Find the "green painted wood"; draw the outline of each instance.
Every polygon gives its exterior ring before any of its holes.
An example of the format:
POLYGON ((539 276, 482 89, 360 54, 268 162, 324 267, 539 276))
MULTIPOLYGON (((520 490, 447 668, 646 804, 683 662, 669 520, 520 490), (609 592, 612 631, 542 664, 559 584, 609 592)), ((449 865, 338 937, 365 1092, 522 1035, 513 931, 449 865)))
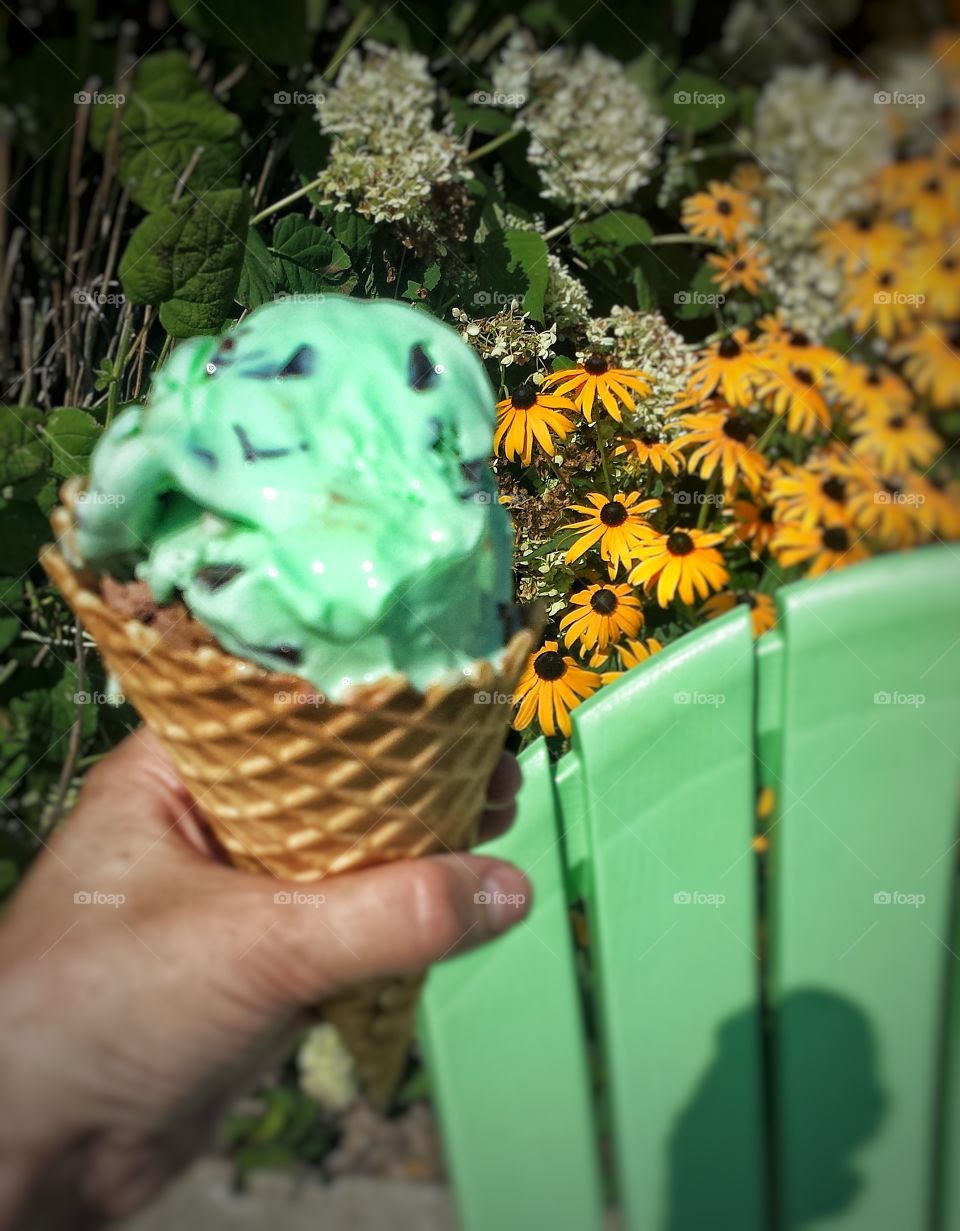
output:
POLYGON ((774 1010, 779 1203, 782 1227, 875 1231, 923 1231, 930 1227, 937 1140, 934 1097, 943 1079, 940 1044, 944 1015, 954 854, 960 725, 960 555, 940 548, 880 560, 785 590, 779 595, 783 648, 778 817, 771 854, 771 1003, 774 1010))
POLYGON ((943 1041, 945 1076, 941 1109, 943 1134, 938 1157, 938 1190, 940 1219, 937 1231, 960 1231, 960 1117, 960 883, 954 881, 954 910, 952 951, 948 965, 950 970, 949 979, 948 1006, 944 1024, 943 1041))
POLYGON ((765 1202, 761 1120, 754 863, 751 850, 754 798, 753 746, 754 658, 749 616, 741 609, 709 625, 630 672, 575 711, 572 757, 577 761, 590 850, 588 899, 591 939, 608 1073, 620 1194, 629 1231, 699 1231, 708 1226, 753 1231, 764 1226, 765 1202))
POLYGON ((435 967, 428 977, 421 1016, 421 1031, 463 1231, 598 1231, 602 1224, 601 1188, 587 1072, 587 1053, 575 976, 550 761, 542 740, 521 757, 524 775, 517 822, 509 833, 479 849, 515 862, 527 871, 534 888, 534 902, 529 919, 493 944, 435 967))

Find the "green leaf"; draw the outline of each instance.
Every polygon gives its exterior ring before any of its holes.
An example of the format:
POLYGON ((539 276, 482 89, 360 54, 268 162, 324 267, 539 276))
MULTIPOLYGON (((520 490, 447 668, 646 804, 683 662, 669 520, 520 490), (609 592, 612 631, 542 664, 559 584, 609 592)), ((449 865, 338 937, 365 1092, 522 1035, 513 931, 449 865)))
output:
POLYGON ((536 320, 542 322, 544 318, 544 297, 547 287, 549 272, 547 262, 548 248, 542 236, 538 232, 506 227, 502 233, 509 255, 507 270, 510 274, 522 274, 526 281, 526 287, 523 297, 523 310, 536 320))
POLYGON ((244 257, 236 294, 237 302, 250 310, 273 298, 279 276, 277 264, 271 255, 265 242, 255 228, 249 228, 244 248, 244 257))
POLYGON ((635 246, 648 244, 653 235, 651 227, 642 216, 625 210, 613 210, 591 221, 576 224, 570 231, 571 243, 590 265, 604 264, 612 269, 617 255, 635 246))
POLYGON ((0 486, 12 485, 32 477, 42 471, 48 460, 48 452, 46 446, 38 433, 43 421, 43 413, 34 407, 14 407, 3 405, 0 409, 0 486))
POLYGON ((311 294, 340 289, 344 276, 350 267, 350 257, 338 241, 325 229, 310 222, 301 215, 287 215, 275 225, 270 251, 278 258, 282 282, 290 293, 311 294))
POLYGON ((712 315, 715 308, 723 304, 725 297, 721 294, 715 280, 716 270, 704 262, 696 273, 688 291, 676 293, 675 298, 678 307, 677 316, 685 320, 702 318, 712 315))
POLYGON ((737 110, 739 103, 737 91, 728 85, 688 69, 683 69, 666 89, 661 98, 661 105, 664 115, 677 127, 696 134, 705 132, 715 127, 737 110))
POLYGON ((136 303, 160 305, 160 321, 172 336, 180 338, 216 332, 233 312, 233 305, 246 250, 249 199, 246 190, 228 188, 162 208, 143 220, 133 233, 118 268, 126 296, 136 303))
POLYGON ((499 110, 494 106, 479 101, 478 105, 473 105, 469 102, 461 99, 450 99, 449 109, 455 120, 455 130, 458 135, 471 128, 476 132, 488 136, 498 135, 512 127, 514 117, 512 113, 499 110))
POLYGON ((38 549, 42 543, 51 539, 52 535, 48 522, 33 501, 10 500, 0 514, 0 573, 18 578, 28 570, 35 561, 38 549))
POLYGON ((175 16, 186 26, 212 42, 244 51, 256 61, 289 65, 298 64, 307 57, 305 0, 273 0, 269 5, 260 0, 179 0, 171 0, 170 6, 175 16))
POLYGON ((51 445, 51 467, 54 473, 63 478, 86 473, 89 468, 89 458, 95 444, 102 432, 102 425, 87 411, 72 406, 55 409, 45 423, 43 430, 51 445))
POLYGON ((106 103, 95 107, 91 123, 91 142, 102 152, 113 124, 118 124, 119 142, 118 178, 137 204, 149 212, 167 206, 184 171, 192 164, 187 191, 190 196, 211 188, 239 182, 243 147, 240 121, 213 98, 190 71, 186 56, 179 52, 168 52, 146 57, 139 66, 132 92, 122 113, 106 103))
POLYGON ((634 267, 633 277, 638 309, 643 312, 651 312, 656 310, 658 301, 655 289, 644 273, 642 268, 639 264, 634 267))

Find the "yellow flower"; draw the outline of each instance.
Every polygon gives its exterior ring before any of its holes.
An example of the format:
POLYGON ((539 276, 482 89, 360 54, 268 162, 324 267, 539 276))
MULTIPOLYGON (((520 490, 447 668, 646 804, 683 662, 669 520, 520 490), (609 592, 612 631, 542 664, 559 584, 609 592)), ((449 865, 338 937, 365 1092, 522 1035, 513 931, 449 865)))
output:
POLYGON ((892 359, 904 359, 904 371, 908 381, 922 394, 926 395, 937 409, 947 409, 960 402, 960 320, 956 319, 949 322, 922 323, 920 328, 893 348, 892 359))
POLYGON ((629 638, 616 647, 622 664, 625 669, 629 669, 648 659, 663 649, 661 642, 652 636, 642 640, 629 638))
POLYGON ((709 597, 700 610, 707 619, 714 619, 732 610, 739 605, 749 606, 754 637, 758 637, 776 625, 776 605, 772 596, 751 590, 728 590, 709 597))
POLYGON ((548 736, 556 735, 558 730, 569 737, 571 731, 569 712, 601 686, 600 676, 579 666, 571 657, 560 654, 557 641, 546 641, 540 650, 531 655, 516 688, 515 699, 518 709, 513 725, 518 731, 527 728, 536 716, 542 732, 548 736))
POLYGON ((676 441, 665 441, 658 433, 646 432, 639 436, 628 438, 622 438, 613 452, 614 456, 625 456, 632 465, 649 464, 659 474, 666 468, 676 475, 682 467, 684 460, 676 441))
POLYGON ((858 331, 867 332, 875 328, 878 335, 885 340, 891 340, 916 316, 919 303, 918 295, 905 270, 888 266, 877 270, 864 269, 849 275, 840 298, 841 307, 858 331))
POLYGON ((660 507, 660 501, 655 499, 641 501, 639 492, 617 493, 611 499, 600 493, 591 493, 586 496, 587 504, 568 506, 572 510, 584 514, 583 519, 569 524, 566 528, 580 531, 564 558, 567 564, 577 560, 594 545, 598 546, 601 556, 607 563, 611 580, 621 566, 626 567, 635 557, 638 545, 654 533, 649 523, 640 515, 660 507))
POLYGON ((828 571, 842 568, 868 558, 869 553, 848 525, 836 524, 808 529, 798 524, 781 526, 771 545, 780 565, 786 568, 809 562, 807 577, 816 577, 828 571))
POLYGON ((718 272, 712 279, 717 285, 720 291, 725 294, 731 290, 742 289, 751 295, 756 295, 762 286, 767 284, 769 280, 766 261, 767 257, 766 251, 758 244, 741 243, 731 251, 723 254, 708 254, 705 261, 718 272))
POLYGON ((808 371, 816 381, 821 381, 828 374, 842 370, 845 363, 844 357, 830 347, 815 342, 803 331, 792 328, 777 316, 769 314, 758 321, 760 333, 753 343, 754 352, 768 369, 780 370, 798 368, 808 371))
POLYGON ((638 562, 629 574, 629 580, 635 584, 643 584, 648 594, 655 588, 659 605, 665 608, 678 592, 683 603, 692 603, 695 593, 705 598, 711 590, 720 590, 729 578, 717 545, 724 541, 725 535, 694 529, 676 528, 668 534, 656 535, 639 546, 637 553, 638 562))
POLYGON ((937 433, 930 428, 925 418, 918 414, 907 413, 894 409, 888 411, 885 416, 863 416, 854 421, 852 428, 856 435, 852 450, 885 474, 896 474, 911 469, 914 465, 927 468, 943 451, 943 443, 937 433))
POLYGON ((699 404, 718 391, 731 406, 746 406, 752 402, 755 384, 763 376, 766 366, 758 352, 751 347, 746 329, 739 329, 704 347, 692 370, 685 395, 677 404, 678 409, 699 404))
POLYGON ((635 636, 644 622, 640 601, 628 585, 604 585, 594 584, 586 587, 571 597, 571 609, 560 619, 560 627, 567 645, 580 640, 582 652, 593 648, 602 651, 623 636, 635 636))
POLYGON ((776 416, 785 416, 787 428, 791 433, 811 436, 819 429, 830 429, 832 413, 810 370, 806 368, 788 368, 772 374, 757 386, 757 396, 767 402, 776 416))
POLYGON ((746 417, 726 407, 700 413, 683 415, 680 421, 688 431, 677 440, 678 447, 692 450, 687 459, 687 469, 707 480, 720 466, 724 487, 732 488, 740 476, 753 491, 758 488, 768 468, 767 458, 753 448, 757 436, 746 417))
POLYGON ((590 356, 578 367, 553 373, 545 379, 544 386, 553 388, 558 396, 570 395, 588 423, 592 423, 596 398, 617 422, 622 422, 622 408, 634 411, 636 397, 643 399, 651 393, 651 378, 645 373, 636 369, 626 369, 611 365, 608 356, 597 353, 590 356))
POLYGON ((685 228, 694 235, 729 246, 748 229, 757 223, 757 215, 746 194, 729 184, 718 181, 710 181, 705 191, 699 192, 685 199, 682 204, 682 221, 685 228))
POLYGON ((732 532, 735 538, 746 546, 754 558, 758 558, 768 546, 777 529, 774 520, 774 514, 771 506, 739 498, 733 502, 728 514, 733 517, 732 532))
POLYGON ((860 363, 846 362, 841 369, 830 376, 830 386, 844 405, 856 414, 882 415, 891 408, 907 411, 915 397, 909 387, 893 370, 882 365, 870 366, 860 363))
POLYGON ((960 315, 960 237, 955 237, 949 245, 939 238, 919 241, 909 252, 906 262, 907 274, 917 293, 921 296, 924 314, 930 314, 942 318, 951 318, 960 315))
POLYGON ((783 460, 773 473, 770 483, 770 494, 775 510, 776 522, 795 522, 808 529, 820 523, 827 524, 843 523, 850 516, 847 504, 850 495, 854 469, 850 467, 847 474, 838 474, 833 468, 809 462, 803 467, 783 460))
POLYGON ((895 267, 901 263, 904 251, 911 238, 910 233, 894 222, 860 216, 835 222, 827 229, 818 233, 816 240, 823 255, 840 267, 842 273, 851 274, 863 269, 895 267))
POLYGON ((872 476, 849 498, 848 513, 858 528, 880 542, 885 547, 893 549, 905 549, 932 538, 936 532, 928 522, 928 504, 933 512, 934 488, 922 475, 912 473, 887 479, 872 476))
POLYGON ((550 456, 556 451, 551 433, 563 440, 573 429, 575 424, 561 412, 565 410, 575 414, 577 408, 566 398, 539 392, 531 382, 525 382, 506 399, 497 404, 497 423, 494 439, 494 448, 508 460, 520 459, 525 466, 531 462, 534 441, 550 456))

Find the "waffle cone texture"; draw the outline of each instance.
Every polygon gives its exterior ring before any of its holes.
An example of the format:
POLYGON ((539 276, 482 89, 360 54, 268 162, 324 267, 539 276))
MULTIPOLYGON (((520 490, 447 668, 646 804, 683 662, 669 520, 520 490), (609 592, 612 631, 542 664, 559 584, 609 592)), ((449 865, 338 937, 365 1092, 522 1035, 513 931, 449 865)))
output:
MULTIPOLYGON (((159 737, 221 851, 238 868, 302 882, 399 859, 468 848, 473 843, 490 775, 503 746, 512 708, 506 702, 537 640, 533 627, 512 637, 498 665, 480 660, 455 684, 431 686, 422 694, 400 676, 357 687, 339 703, 320 697, 310 683, 295 675, 272 672, 229 654, 212 641, 189 645, 105 604, 93 577, 72 566, 58 548, 46 545, 40 561, 78 619, 94 638, 104 663, 150 729, 159 737)), ((413 1033, 416 1005, 423 975, 358 984, 322 1006, 322 1015, 336 1026, 353 1060, 359 1085, 376 1104, 386 1104, 402 1072, 413 1033)), ((51 521, 61 536, 68 527, 69 513, 59 508, 51 521)))

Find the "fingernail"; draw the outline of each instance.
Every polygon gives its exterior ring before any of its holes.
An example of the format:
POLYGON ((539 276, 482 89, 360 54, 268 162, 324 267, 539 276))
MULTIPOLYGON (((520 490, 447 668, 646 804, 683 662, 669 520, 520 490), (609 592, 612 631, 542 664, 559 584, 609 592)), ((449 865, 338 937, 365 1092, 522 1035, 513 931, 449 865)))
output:
POLYGON ((499 933, 518 923, 528 913, 532 892, 529 880, 520 869, 503 863, 489 870, 483 880, 485 909, 488 926, 492 932, 499 933))

